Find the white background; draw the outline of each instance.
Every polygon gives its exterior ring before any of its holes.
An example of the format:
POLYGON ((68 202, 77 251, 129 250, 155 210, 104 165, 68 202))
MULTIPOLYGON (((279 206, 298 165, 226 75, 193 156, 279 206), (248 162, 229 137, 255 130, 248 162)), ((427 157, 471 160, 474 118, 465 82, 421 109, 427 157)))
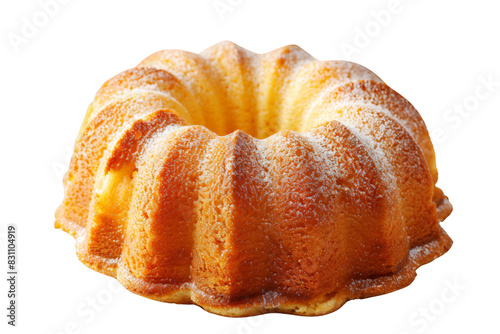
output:
POLYGON ((500 26, 498 1, 460 1, 400 0, 396 10, 389 0, 365 1, 272 1, 259 0, 149 1, 93 1, 71 0, 46 15, 39 1, 2 1, 0 11, 0 111, 0 190, 0 258, 2 270, 0 288, 0 332, 39 333, 142 333, 147 331, 163 333, 282 333, 459 333, 466 332, 499 333, 499 231, 499 181, 500 26), (442 224, 455 243, 447 254, 418 270, 418 277, 408 288, 387 295, 349 302, 337 312, 321 317, 302 317, 278 314, 241 319, 231 319, 210 314, 196 306, 158 303, 117 288, 113 279, 90 270, 76 259, 73 237, 53 228, 54 212, 63 197, 62 177, 87 106, 102 83, 114 75, 133 66, 150 54, 161 49, 174 48, 198 52, 222 40, 230 40, 254 52, 266 52, 286 44, 297 44, 320 60, 349 59, 365 65, 414 104, 425 120, 434 140, 440 177, 438 184, 450 198, 455 212, 442 224), (5 237, 7 223, 18 225, 19 269, 18 328, 6 326, 5 237), (27 22, 39 24, 36 31, 22 31, 27 22), (382 23, 375 13, 386 13, 390 8, 393 12, 382 23), (215 9, 214 4, 230 6, 222 14, 215 9), (368 32, 368 38, 362 39, 360 31, 368 32), (97 300, 96 310, 91 305, 93 298, 97 300))

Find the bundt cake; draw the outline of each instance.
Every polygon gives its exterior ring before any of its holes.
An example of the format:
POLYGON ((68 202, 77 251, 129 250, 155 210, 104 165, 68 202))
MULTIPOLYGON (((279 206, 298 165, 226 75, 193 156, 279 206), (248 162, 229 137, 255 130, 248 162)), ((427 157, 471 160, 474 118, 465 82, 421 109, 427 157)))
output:
POLYGON ((412 105, 366 68, 347 61, 318 61, 297 46, 287 46, 265 54, 255 54, 229 42, 222 42, 198 54, 175 50, 166 50, 151 55, 134 68, 117 75, 102 86, 89 108, 77 139, 69 169, 64 179, 65 197, 56 214, 55 226, 75 236, 78 258, 91 269, 117 278, 129 291, 158 301, 196 304, 211 312, 227 316, 245 316, 271 312, 317 315, 333 312, 348 300, 383 294, 405 287, 415 278, 417 268, 445 253, 453 242, 439 225, 453 210, 447 198, 435 184, 438 178, 433 147, 423 120, 412 105))

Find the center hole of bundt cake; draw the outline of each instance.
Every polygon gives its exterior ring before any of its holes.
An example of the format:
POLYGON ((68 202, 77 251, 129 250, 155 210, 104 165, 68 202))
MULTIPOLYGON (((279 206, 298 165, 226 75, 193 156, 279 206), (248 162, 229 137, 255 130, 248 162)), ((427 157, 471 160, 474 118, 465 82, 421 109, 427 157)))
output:
POLYGON ((314 111, 301 113, 297 112, 282 110, 278 107, 274 110, 258 110, 254 112, 245 112, 238 110, 226 110, 219 113, 215 113, 206 118, 201 122, 196 122, 196 118, 192 123, 204 126, 214 132, 221 136, 227 135, 239 130, 243 131, 253 137, 260 139, 264 139, 277 133, 283 130, 287 130, 299 132, 306 132, 310 129, 328 121, 322 117, 315 115, 311 117, 314 111))

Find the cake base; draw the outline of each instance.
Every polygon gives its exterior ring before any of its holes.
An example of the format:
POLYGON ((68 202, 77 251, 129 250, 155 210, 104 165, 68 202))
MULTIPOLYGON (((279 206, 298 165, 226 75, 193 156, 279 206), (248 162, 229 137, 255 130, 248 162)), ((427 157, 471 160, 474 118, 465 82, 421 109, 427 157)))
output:
MULTIPOLYGON (((436 238, 409 250, 407 260, 399 266, 398 270, 388 275, 370 278, 352 279, 340 290, 329 294, 308 299, 286 297, 274 291, 270 291, 258 296, 249 297, 242 301, 234 301, 223 305, 215 303, 210 297, 191 283, 186 283, 181 286, 166 284, 153 284, 142 279, 134 276, 125 268, 114 261, 94 255, 90 255, 81 248, 84 244, 83 230, 73 223, 56 221, 56 228, 60 228, 77 239, 77 255, 81 262, 91 269, 115 278, 128 290, 134 293, 157 301, 182 304, 195 304, 207 311, 215 314, 230 317, 243 317, 269 313, 281 313, 308 316, 315 316, 327 314, 335 311, 345 304, 348 300, 367 298, 392 292, 403 288, 411 284, 417 275, 416 271, 419 267, 432 261, 447 252, 451 248, 453 242, 446 232, 441 227, 436 238)), ((436 188, 436 204, 439 221, 443 221, 452 211, 452 207, 448 199, 439 188, 436 188)))

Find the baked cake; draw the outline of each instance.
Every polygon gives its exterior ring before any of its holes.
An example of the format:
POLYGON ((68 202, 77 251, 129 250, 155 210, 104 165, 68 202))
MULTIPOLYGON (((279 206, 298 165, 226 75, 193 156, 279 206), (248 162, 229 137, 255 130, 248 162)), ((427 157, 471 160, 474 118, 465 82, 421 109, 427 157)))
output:
POLYGON ((256 54, 229 42, 222 42, 199 54, 176 50, 166 50, 151 55, 134 68, 117 75, 102 86, 89 108, 76 142, 69 170, 64 179, 65 197, 56 214, 56 226, 76 237, 78 258, 88 267, 116 278, 130 291, 159 301, 196 304, 211 312, 227 316, 245 316, 271 312, 318 315, 334 311, 348 300, 383 294, 405 287, 416 277, 416 268, 444 254, 453 242, 439 225, 451 212, 452 208, 446 196, 435 185, 438 178, 433 147, 423 120, 413 106, 369 70, 357 64, 344 61, 318 61, 297 46, 287 46, 265 54, 256 54))

